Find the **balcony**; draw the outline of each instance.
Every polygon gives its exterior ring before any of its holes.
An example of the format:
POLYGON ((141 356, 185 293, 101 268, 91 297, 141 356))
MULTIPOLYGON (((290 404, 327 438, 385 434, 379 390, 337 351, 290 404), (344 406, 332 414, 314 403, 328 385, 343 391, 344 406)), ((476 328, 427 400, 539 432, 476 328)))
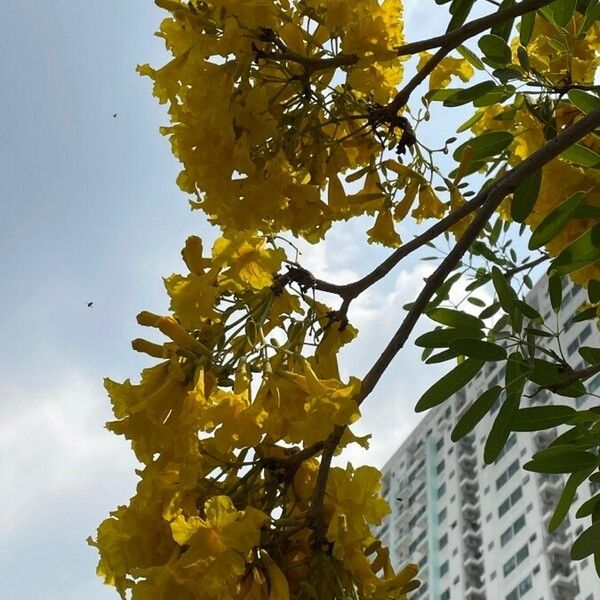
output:
POLYGON ((464 469, 463 473, 471 472, 475 476, 475 469, 477 462, 476 458, 474 454, 461 453, 459 454, 458 463, 461 468, 464 469))
POLYGON ((469 496, 474 497, 478 503, 478 486, 476 481, 467 479, 461 476, 459 484, 461 491, 464 497, 469 496))
POLYGON ((461 486, 465 483, 475 484, 477 480, 475 470, 471 468, 467 469, 464 469, 461 473, 459 478, 459 482, 461 486))
POLYGON ((540 477, 539 482, 539 489, 540 495, 545 494, 553 494, 560 493, 562 489, 563 478, 558 475, 552 475, 550 476, 540 477))
POLYGON ((541 509, 542 517, 544 521, 548 521, 552 516, 556 507, 552 504, 548 504, 544 503, 543 505, 542 503, 541 509))
POLYGON ((485 600, 486 596, 485 595, 484 585, 482 580, 478 578, 468 578, 465 583, 465 600, 485 600))
POLYGON ((546 548, 548 553, 551 554, 569 559, 571 542, 570 538, 564 534, 555 533, 547 536, 546 539, 546 548))
POLYGON ((577 577, 575 571, 565 565, 552 565, 549 573, 550 581, 550 586, 556 597, 562 600, 569 600, 574 599, 577 595, 579 590, 577 577))
POLYGON ((480 579, 483 572, 483 557, 480 551, 473 550, 463 554, 463 562, 465 570, 468 574, 472 576, 476 579, 480 579))
POLYGON ((469 527, 464 530, 462 536, 463 543, 470 548, 479 548, 482 542, 479 527, 469 527))
POLYGON ((480 511, 479 506, 471 501, 467 501, 466 499, 463 499, 462 510, 462 514, 467 520, 472 521, 478 521, 481 515, 480 511))
POLYGON ((544 504, 549 504, 556 505, 561 493, 561 485, 556 486, 548 485, 540 489, 540 498, 544 504))

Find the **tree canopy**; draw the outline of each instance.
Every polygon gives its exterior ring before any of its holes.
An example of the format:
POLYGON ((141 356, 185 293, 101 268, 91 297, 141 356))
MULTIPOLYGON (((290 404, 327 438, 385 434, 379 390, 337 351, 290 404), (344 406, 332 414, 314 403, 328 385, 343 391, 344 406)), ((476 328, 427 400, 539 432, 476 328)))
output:
MULTIPOLYGON (((164 279, 172 314, 139 313, 138 324, 158 330, 167 341, 133 340, 133 348, 156 359, 137 383, 105 381, 115 416, 107 428, 129 440, 140 465, 137 493, 102 522, 92 543, 100 553, 98 573, 124 597, 140 600, 245 599, 402 599, 419 585, 417 565, 409 563, 396 572, 373 529, 390 510, 380 493, 380 472, 371 466, 332 466, 332 458, 350 444, 369 444, 351 431, 361 408, 422 317, 433 321, 436 328, 417 339, 426 363, 448 362, 449 372, 424 393, 416 405, 418 412, 442 404, 490 362, 506 362, 506 379, 475 400, 452 432, 455 440, 469 433, 498 400, 501 405, 487 439, 484 460, 493 463, 512 431, 535 431, 563 425, 564 432, 524 466, 533 472, 570 474, 551 526, 559 526, 583 481, 599 484, 600 408, 579 410, 563 405, 524 406, 525 385, 571 399, 587 394, 586 382, 600 371, 600 348, 579 348, 585 366, 578 368, 545 343, 563 334, 523 299, 535 267, 547 265, 549 293, 555 313, 561 310, 562 278, 586 287, 589 300, 572 319, 597 323, 600 315, 600 99, 595 81, 600 51, 600 3, 596 0, 434 0, 428 9, 447 12, 447 32, 429 39, 406 42, 400 0, 155 0, 167 13, 158 31, 173 59, 158 68, 143 64, 138 71, 152 80, 156 98, 168 107, 169 124, 162 128, 183 168, 177 182, 192 206, 220 230, 220 238, 207 250, 198 236, 189 236, 181 253, 187 270, 164 279), (435 269, 415 296, 387 344, 358 377, 340 378, 337 354, 359 334, 347 317, 350 304, 414 253, 427 247, 438 257, 435 269), (390 247, 389 256, 358 280, 341 284, 318 279, 302 265, 294 249, 294 237, 319 245, 334 223, 369 219, 362 243, 390 247), (469 117, 439 148, 429 148, 420 137, 460 107, 469 117), (449 302, 451 288, 466 280, 468 310, 449 302), (528 232, 528 253, 518 249, 511 237, 528 232), (475 294, 483 285, 493 288, 494 298, 488 304, 475 294)), ((593 554, 600 573, 600 497, 599 493, 579 509, 578 516, 593 518, 571 549, 576 560, 593 554)))

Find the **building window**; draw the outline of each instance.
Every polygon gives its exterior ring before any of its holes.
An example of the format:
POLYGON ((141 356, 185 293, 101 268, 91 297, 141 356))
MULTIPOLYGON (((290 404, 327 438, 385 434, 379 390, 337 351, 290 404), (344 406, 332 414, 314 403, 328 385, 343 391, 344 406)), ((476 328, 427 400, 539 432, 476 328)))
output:
POLYGON ((444 521, 447 515, 447 509, 445 508, 439 513, 438 518, 438 522, 441 523, 444 521))
POLYGON ((440 550, 444 548, 447 545, 448 541, 448 535, 446 534, 445 533, 439 541, 439 548, 440 550))
POLYGON ((510 527, 503 532, 500 539, 502 547, 506 545, 525 525, 525 516, 521 515, 510 527))
POLYGON ((443 470, 445 465, 445 461, 443 459, 437 466, 437 472, 438 476, 443 470))
POLYGON ((438 500, 440 498, 445 494, 446 490, 446 484, 444 483, 438 488, 437 493, 438 500))
POLYGON ((450 600, 450 589, 447 589, 441 594, 440 599, 441 600, 450 600))
POLYGON ((589 323, 584 329, 579 336, 579 342, 582 343, 591 335, 591 326, 589 323))
POLYGON ((522 489, 520 486, 514 490, 506 500, 501 503, 498 509, 499 519, 523 497, 522 489))
POLYGON ((448 572, 449 568, 449 562, 447 559, 440 567, 440 577, 442 577, 448 572))
POLYGON ((527 544, 518 550, 516 554, 512 556, 509 560, 504 563, 503 567, 503 571, 504 577, 508 576, 521 562, 526 559, 529 555, 528 545, 527 544))
POLYGON ((519 583, 519 585, 512 590, 506 597, 506 600, 519 600, 533 587, 532 578, 530 574, 529 576, 519 583))
POLYGON ((442 438, 437 442, 436 446, 436 450, 438 451, 443 447, 444 443, 444 438, 442 438))
POLYGON ((496 480, 496 488, 497 490, 501 489, 510 478, 518 471, 519 467, 519 460, 517 459, 508 466, 506 470, 502 472, 500 476, 496 480))

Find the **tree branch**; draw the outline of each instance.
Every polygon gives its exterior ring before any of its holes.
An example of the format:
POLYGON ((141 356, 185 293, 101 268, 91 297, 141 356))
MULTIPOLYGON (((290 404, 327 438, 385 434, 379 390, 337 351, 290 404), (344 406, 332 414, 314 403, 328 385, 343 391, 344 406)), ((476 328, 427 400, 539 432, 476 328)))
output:
POLYGON ((493 26, 534 11, 551 3, 554 0, 525 0, 516 4, 470 22, 457 29, 427 40, 407 44, 397 49, 398 56, 413 55, 419 52, 434 48, 440 48, 400 91, 386 108, 391 115, 396 115, 401 108, 406 105, 412 93, 450 52, 467 40, 485 31, 493 26))
POLYGON ((498 24, 533 11, 550 4, 553 0, 525 0, 516 4, 480 18, 473 20, 450 32, 424 40, 409 43, 399 47, 395 50, 399 56, 411 55, 435 48, 445 48, 449 51, 455 48, 467 40, 498 24))
POLYGON ((464 218, 476 210, 483 204, 484 199, 480 194, 433 225, 426 231, 400 247, 369 273, 360 279, 346 284, 335 284, 319 279, 315 279, 315 289, 326 292, 336 294, 345 299, 352 299, 356 297, 385 276, 404 258, 440 235, 464 218))
POLYGON ((505 271, 504 274, 506 277, 510 277, 518 273, 528 269, 533 268, 546 261, 551 257, 547 254, 543 254, 543 255, 532 261, 526 263, 517 267, 512 268, 505 271))
POLYGON ((424 311, 435 292, 467 251, 503 199, 512 192, 533 172, 541 168, 565 150, 600 126, 600 108, 593 111, 563 131, 549 142, 476 196, 483 199, 482 207, 462 237, 430 277, 400 326, 387 346, 363 380, 358 402, 362 403, 372 391, 393 359, 406 342, 418 319, 424 311))

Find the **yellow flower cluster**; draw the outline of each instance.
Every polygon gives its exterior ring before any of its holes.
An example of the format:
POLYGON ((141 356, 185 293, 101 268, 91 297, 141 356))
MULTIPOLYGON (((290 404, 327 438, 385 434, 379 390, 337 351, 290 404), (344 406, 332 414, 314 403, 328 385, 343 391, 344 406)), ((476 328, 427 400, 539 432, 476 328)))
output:
MULTIPOLYGON (((96 538, 88 541, 101 553, 97 573, 122 595, 135 600, 173 599, 180 600, 274 600, 346 597, 379 600, 401 599, 416 586, 416 566, 410 565, 398 574, 393 571, 387 553, 370 532, 390 510, 379 496, 379 471, 370 467, 333 469, 327 482, 320 514, 323 539, 315 537, 315 516, 311 512, 319 462, 316 456, 335 426, 350 426, 359 416, 357 400, 359 380, 340 381, 336 358, 341 346, 357 335, 355 329, 331 322, 327 306, 297 295, 278 284, 284 251, 269 247, 259 235, 243 231, 215 242, 210 257, 204 257, 200 238, 190 237, 181 253, 190 273, 168 277, 165 282, 174 316, 160 316, 144 311, 137 316, 140 325, 156 329, 169 339, 164 344, 138 339, 132 346, 161 360, 153 367, 143 370, 140 383, 105 381, 115 417, 106 427, 129 440, 140 464, 138 489, 128 505, 120 506, 99 526, 96 538), (301 356, 308 337, 317 345, 310 357, 301 356)), ((347 430, 338 448, 351 443, 368 443, 347 430)))
MULTIPOLYGON (((567 28, 559 30, 548 21, 540 17, 536 18, 532 38, 527 48, 529 65, 532 71, 542 75, 548 85, 565 86, 572 84, 591 85, 600 63, 600 27, 596 22, 583 37, 577 33, 582 17, 576 14, 567 28), (556 40, 562 40, 566 48, 562 52, 556 40)), ((512 106, 498 104, 480 109, 481 117, 472 128, 476 134, 496 130, 505 130, 508 125, 515 138, 510 148, 509 163, 516 165, 545 144, 552 124, 545 123, 534 113, 538 108, 540 96, 518 94, 512 106)), ((577 191, 587 191, 586 203, 593 207, 600 207, 600 174, 597 169, 586 168, 559 156, 543 168, 540 192, 535 205, 526 222, 533 230, 559 205, 577 191)), ((550 254, 556 256, 568 245, 597 223, 597 219, 579 218, 570 221, 546 247, 550 254)), ((571 105, 561 101, 554 95, 552 100, 545 101, 545 107, 550 106, 549 117, 559 132, 583 115, 571 105)), ((585 286, 590 279, 600 279, 600 265, 592 264, 569 275, 575 282, 585 286)), ((600 140, 591 133, 579 143, 600 154, 600 140)), ((509 203, 503 203, 500 209, 504 218, 510 219, 509 203)))
POLYGON ((178 183, 185 192, 199 195, 195 204, 225 231, 256 230, 266 233, 288 230, 314 241, 322 237, 333 221, 361 214, 361 209, 345 197, 335 206, 322 200, 321 193, 329 185, 339 184, 338 173, 371 165, 383 151, 382 144, 374 137, 368 111, 391 100, 402 77, 402 63, 393 50, 403 42, 400 0, 305 0, 293 4, 287 1, 243 0, 196 1, 158 0, 158 4, 172 14, 162 22, 159 33, 174 59, 158 70, 144 64, 138 70, 154 80, 154 93, 162 103, 168 103, 171 125, 161 130, 169 136, 175 156, 184 164, 178 183))

